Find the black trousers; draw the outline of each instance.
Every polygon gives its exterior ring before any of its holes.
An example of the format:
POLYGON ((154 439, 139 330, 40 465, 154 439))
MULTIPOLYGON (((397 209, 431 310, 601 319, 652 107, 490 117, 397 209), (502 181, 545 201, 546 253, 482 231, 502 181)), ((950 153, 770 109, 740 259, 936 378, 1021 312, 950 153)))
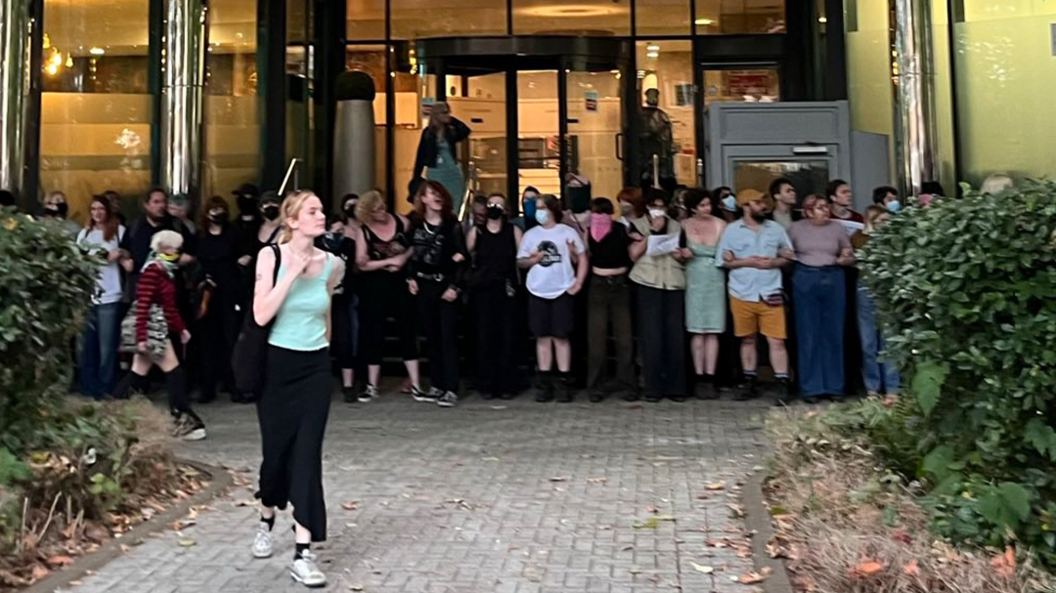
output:
POLYGON ((265 506, 283 508, 292 503, 295 521, 310 530, 312 542, 325 541, 327 521, 322 479, 322 445, 329 413, 332 383, 328 349, 304 352, 269 346, 263 392, 257 406, 263 449, 259 489, 256 496, 265 506))
POLYGON ((398 333, 400 353, 403 360, 416 360, 418 356, 417 337, 415 327, 415 316, 413 299, 402 276, 392 273, 378 271, 362 274, 359 293, 360 347, 359 352, 368 365, 381 365, 384 356, 385 320, 389 317, 395 319, 398 333))
POLYGON ((419 290, 417 298, 420 325, 427 341, 429 373, 431 386, 446 391, 458 392, 459 382, 459 359, 458 342, 459 334, 458 315, 459 299, 449 302, 442 299, 442 295, 450 285, 448 282, 439 282, 419 278, 417 282, 419 290))
POLYGON ((638 313, 639 343, 645 388, 648 393, 659 396, 686 396, 686 362, 684 321, 685 317, 685 290, 666 290, 636 285, 638 313))
POLYGON ((606 368, 610 327, 613 341, 616 362, 615 387, 626 389, 634 387, 634 350, 629 292, 629 284, 625 276, 611 277, 591 276, 588 298, 587 331, 588 355, 587 388, 600 387, 606 380, 606 368))
POLYGON ((515 355, 519 352, 515 342, 518 334, 515 327, 518 311, 518 297, 508 295, 505 284, 498 284, 494 286, 475 289, 472 296, 477 334, 477 353, 479 390, 492 395, 512 394, 518 391, 515 361, 515 355))
POLYGON ((232 297, 218 291, 210 305, 209 311, 196 325, 198 330, 195 335, 200 364, 200 385, 202 399, 212 399, 216 394, 218 383, 228 390, 233 390, 234 380, 231 362, 233 348, 238 335, 237 318, 232 297))

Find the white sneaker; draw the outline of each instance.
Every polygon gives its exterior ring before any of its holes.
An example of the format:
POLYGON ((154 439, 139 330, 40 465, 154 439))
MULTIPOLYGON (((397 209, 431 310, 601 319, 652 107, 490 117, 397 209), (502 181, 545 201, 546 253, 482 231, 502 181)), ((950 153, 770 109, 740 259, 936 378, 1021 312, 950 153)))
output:
POLYGON ((204 427, 198 427, 200 428, 193 429, 182 436, 183 441, 198 441, 203 440, 207 437, 206 431, 204 427))
POLYGON ((326 576, 319 570, 315 564, 315 555, 308 551, 302 553, 300 558, 294 560, 290 568, 290 573, 294 580, 311 588, 324 587, 327 582, 326 576))
POLYGON ((436 401, 437 405, 441 407, 454 407, 458 402, 458 395, 451 391, 447 391, 442 394, 436 401))
POLYGON ((378 399, 380 395, 377 387, 371 384, 367 384, 363 392, 357 398, 358 402, 363 403, 368 403, 375 399, 378 399))
POLYGON ((271 532, 263 521, 258 529, 252 548, 253 557, 261 559, 271 557, 273 550, 271 532))
POLYGON ((413 399, 418 402, 435 402, 443 395, 443 391, 435 387, 431 387, 427 392, 422 392, 420 388, 412 386, 411 393, 413 399))

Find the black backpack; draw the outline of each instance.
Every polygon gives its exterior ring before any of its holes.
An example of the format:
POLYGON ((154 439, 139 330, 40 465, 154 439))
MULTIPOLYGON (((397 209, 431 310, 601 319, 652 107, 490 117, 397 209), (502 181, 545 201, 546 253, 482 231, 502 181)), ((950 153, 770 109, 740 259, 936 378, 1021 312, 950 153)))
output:
MULTIPOLYGON (((232 366, 236 389, 247 403, 256 401, 262 393, 269 337, 274 318, 265 327, 258 324, 253 313, 254 290, 250 295, 248 306, 243 325, 232 353, 232 366)), ((278 273, 281 263, 281 252, 278 245, 268 245, 273 251, 275 258, 273 274, 273 285, 277 283, 278 273)))

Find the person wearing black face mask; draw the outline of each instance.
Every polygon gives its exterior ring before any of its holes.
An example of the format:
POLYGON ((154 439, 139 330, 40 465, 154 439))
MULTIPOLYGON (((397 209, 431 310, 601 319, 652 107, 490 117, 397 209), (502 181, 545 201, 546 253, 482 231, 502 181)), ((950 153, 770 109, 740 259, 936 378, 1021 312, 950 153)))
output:
POLYGON ((215 196, 207 201, 201 212, 199 223, 199 260, 204 278, 199 291, 199 302, 193 335, 197 338, 197 352, 200 356, 201 382, 200 402, 207 403, 215 400, 218 385, 222 385, 236 399, 233 393, 233 377, 230 361, 239 326, 235 309, 240 293, 238 256, 240 243, 238 230, 230 223, 228 205, 222 198, 215 196))
POLYGON ((516 255, 523 233, 520 228, 506 220, 507 213, 506 198, 500 194, 493 194, 487 198, 485 223, 470 230, 466 240, 471 259, 471 271, 469 277, 472 308, 475 313, 478 387, 486 400, 500 397, 504 399, 513 398, 518 384, 514 360, 518 352, 516 348, 516 328, 519 279, 516 263, 516 255))
POLYGON ((54 191, 45 198, 43 203, 44 211, 44 217, 52 220, 61 221, 71 234, 75 236, 80 230, 77 224, 67 219, 68 211, 68 205, 64 193, 60 191, 54 191))

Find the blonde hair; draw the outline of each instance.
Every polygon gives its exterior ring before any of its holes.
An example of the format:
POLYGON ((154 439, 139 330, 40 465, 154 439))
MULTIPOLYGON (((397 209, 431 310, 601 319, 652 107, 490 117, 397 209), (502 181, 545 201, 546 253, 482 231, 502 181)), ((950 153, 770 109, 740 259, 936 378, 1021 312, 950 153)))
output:
POLYGON ((361 223, 365 224, 369 222, 372 214, 378 204, 384 205, 385 201, 381 193, 376 190, 371 190, 362 195, 356 205, 355 214, 355 218, 361 223))
POLYGON ((875 230, 876 226, 876 221, 882 216, 889 215, 889 211, 885 207, 874 204, 867 208, 864 215, 864 228, 866 232, 871 232, 875 230))
POLYGON ((284 199, 280 208, 280 219, 281 233, 279 239, 280 244, 288 243, 292 239, 293 233, 293 228, 289 225, 290 221, 296 219, 307 200, 313 197, 317 197, 312 191, 306 190, 302 190, 287 195, 284 199))
POLYGON ((163 230, 154 234, 151 239, 150 246, 152 251, 159 253, 164 247, 169 247, 179 250, 183 244, 183 236, 178 232, 170 230, 163 230))

